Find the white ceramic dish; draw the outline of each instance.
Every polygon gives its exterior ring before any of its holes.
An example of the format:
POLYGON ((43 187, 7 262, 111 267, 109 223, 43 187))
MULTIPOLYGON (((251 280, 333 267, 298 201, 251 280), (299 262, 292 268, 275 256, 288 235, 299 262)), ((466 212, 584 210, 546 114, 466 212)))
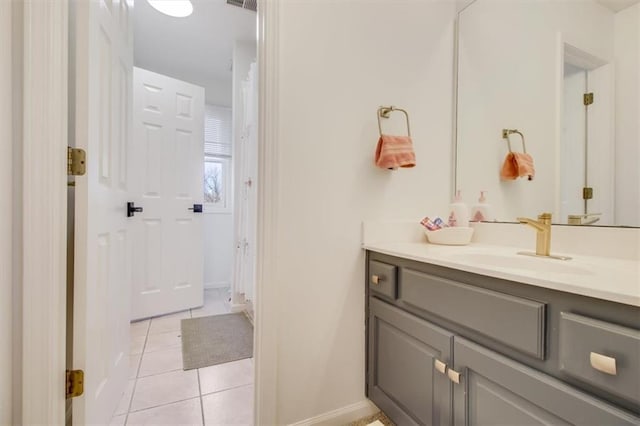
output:
POLYGON ((444 228, 434 231, 424 230, 429 243, 443 245, 466 245, 470 243, 473 235, 474 229, 470 227, 447 227, 449 228, 444 228))

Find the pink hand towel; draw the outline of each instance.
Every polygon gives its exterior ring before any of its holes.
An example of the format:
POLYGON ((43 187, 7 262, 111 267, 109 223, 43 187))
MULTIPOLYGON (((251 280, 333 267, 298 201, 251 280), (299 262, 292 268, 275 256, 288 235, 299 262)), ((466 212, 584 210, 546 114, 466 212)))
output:
POLYGON ((528 176, 528 180, 532 180, 535 175, 535 171, 532 156, 526 153, 509 152, 504 161, 500 174, 501 180, 514 180, 520 177, 528 176))
POLYGON ((399 167, 407 168, 414 167, 416 162, 411 139, 409 136, 397 136, 381 135, 378 142, 375 155, 375 163, 377 167, 388 169, 395 169, 399 167))

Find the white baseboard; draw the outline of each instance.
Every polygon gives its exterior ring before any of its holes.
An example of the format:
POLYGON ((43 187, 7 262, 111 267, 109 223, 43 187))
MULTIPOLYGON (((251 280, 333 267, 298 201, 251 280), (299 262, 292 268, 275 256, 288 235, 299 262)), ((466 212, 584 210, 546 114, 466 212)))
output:
POLYGON ((210 289, 225 288, 229 288, 230 286, 230 281, 217 281, 219 282, 214 282, 204 283, 204 286, 203 284, 204 289, 210 289))
POLYGON ((231 313, 235 313, 242 312, 246 310, 246 304, 233 304, 229 302, 226 302, 228 305, 231 313))
POLYGON ((361 401, 305 420, 294 423, 288 426, 339 426, 347 424, 358 419, 372 415, 380 411, 370 400, 366 399, 361 401))

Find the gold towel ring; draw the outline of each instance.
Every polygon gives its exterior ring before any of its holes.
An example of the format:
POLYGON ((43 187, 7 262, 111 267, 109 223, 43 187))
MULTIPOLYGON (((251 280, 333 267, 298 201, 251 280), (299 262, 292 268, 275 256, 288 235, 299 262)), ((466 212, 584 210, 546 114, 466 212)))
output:
POLYGON ((522 140, 523 153, 526 153, 525 138, 523 134, 523 133, 516 129, 502 129, 502 135, 503 139, 506 139, 507 141, 509 152, 513 152, 512 150, 511 143, 509 137, 509 135, 514 134, 519 134, 522 140))
POLYGON ((409 116, 406 110, 392 106, 387 107, 382 105, 377 111, 377 116, 379 131, 380 136, 382 136, 382 131, 380 118, 390 118, 390 112, 394 111, 398 111, 403 112, 406 118, 407 129, 407 133, 409 137, 411 137, 409 120, 409 116))

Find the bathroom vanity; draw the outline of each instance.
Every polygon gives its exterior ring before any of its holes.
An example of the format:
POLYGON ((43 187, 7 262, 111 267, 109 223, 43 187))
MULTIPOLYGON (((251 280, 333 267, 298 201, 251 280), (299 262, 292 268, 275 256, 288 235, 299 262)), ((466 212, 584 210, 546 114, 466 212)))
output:
POLYGON ((617 277, 602 271, 582 269, 579 262, 563 267, 546 258, 526 260, 549 268, 524 272, 529 265, 517 265, 513 269, 483 266, 498 256, 475 249, 428 246, 424 244, 399 244, 389 250, 368 246, 366 259, 367 396, 398 425, 510 425, 551 424, 640 425, 640 295, 637 283, 618 290, 610 281, 638 278, 633 262, 612 268, 624 275, 617 277), (611 291, 596 294, 593 274, 602 287, 611 291), (580 290, 581 275, 586 287, 580 290))

